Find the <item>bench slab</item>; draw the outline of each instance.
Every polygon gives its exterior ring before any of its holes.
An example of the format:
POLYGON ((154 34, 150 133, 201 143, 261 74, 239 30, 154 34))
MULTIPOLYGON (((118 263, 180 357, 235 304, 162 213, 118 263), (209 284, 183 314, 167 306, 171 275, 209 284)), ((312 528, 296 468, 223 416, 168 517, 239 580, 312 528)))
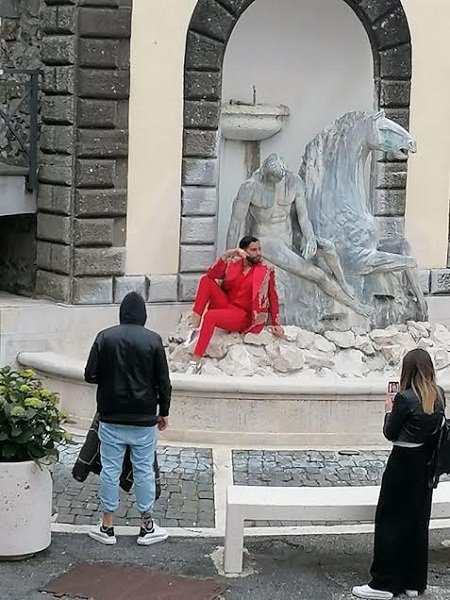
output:
MULTIPOLYGON (((321 521, 345 522, 352 521, 373 521, 380 490, 380 486, 330 487, 271 487, 249 486, 230 486, 227 491, 224 569, 226 573, 241 573, 242 567, 244 520, 321 521)), ((450 482, 441 482, 433 494, 432 519, 450 519, 450 482)))

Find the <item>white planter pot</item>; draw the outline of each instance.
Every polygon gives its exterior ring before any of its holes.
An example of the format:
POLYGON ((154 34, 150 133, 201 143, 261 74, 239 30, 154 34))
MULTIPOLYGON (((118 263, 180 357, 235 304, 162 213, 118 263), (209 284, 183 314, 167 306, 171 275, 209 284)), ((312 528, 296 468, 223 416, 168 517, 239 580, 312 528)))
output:
POLYGON ((52 480, 49 468, 44 465, 38 465, 32 461, 25 461, 21 462, 0 462, 0 558, 11 557, 18 557, 33 554, 45 549, 51 544, 52 490, 52 480))

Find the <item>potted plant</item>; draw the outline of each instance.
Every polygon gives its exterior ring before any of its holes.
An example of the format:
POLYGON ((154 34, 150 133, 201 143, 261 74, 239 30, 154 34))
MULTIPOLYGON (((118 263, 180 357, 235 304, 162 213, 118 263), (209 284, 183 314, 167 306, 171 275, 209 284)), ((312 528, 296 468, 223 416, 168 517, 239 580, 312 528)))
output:
POLYGON ((8 558, 29 556, 43 550, 49 546, 51 541, 52 487, 51 465, 58 459, 58 448, 60 444, 70 441, 71 437, 62 427, 65 416, 58 408, 58 396, 44 387, 32 370, 16 371, 7 366, 0 369, 0 521, 1 525, 0 546, 0 558, 8 558))

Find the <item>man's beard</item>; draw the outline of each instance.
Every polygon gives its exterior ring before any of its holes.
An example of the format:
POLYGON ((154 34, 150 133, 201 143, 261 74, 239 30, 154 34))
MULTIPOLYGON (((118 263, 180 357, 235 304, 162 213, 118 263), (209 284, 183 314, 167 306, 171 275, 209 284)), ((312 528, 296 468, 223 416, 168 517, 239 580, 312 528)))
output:
POLYGON ((248 264, 256 265, 254 264, 259 264, 261 261, 262 260, 261 257, 253 257, 247 256, 247 261, 250 263, 248 264))

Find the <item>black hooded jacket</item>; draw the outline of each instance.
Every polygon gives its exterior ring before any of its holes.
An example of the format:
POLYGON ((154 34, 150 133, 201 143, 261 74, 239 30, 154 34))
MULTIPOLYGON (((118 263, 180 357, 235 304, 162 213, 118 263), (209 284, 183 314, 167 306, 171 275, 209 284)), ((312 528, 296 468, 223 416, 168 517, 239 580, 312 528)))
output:
POLYGON ((134 291, 126 295, 120 306, 120 325, 109 328, 99 333, 94 341, 85 370, 85 382, 97 384, 97 408, 101 421, 111 423, 127 425, 152 426, 156 424, 158 415, 168 417, 171 397, 171 384, 166 356, 161 337, 156 333, 144 328, 147 317, 145 303, 142 297, 134 291))

